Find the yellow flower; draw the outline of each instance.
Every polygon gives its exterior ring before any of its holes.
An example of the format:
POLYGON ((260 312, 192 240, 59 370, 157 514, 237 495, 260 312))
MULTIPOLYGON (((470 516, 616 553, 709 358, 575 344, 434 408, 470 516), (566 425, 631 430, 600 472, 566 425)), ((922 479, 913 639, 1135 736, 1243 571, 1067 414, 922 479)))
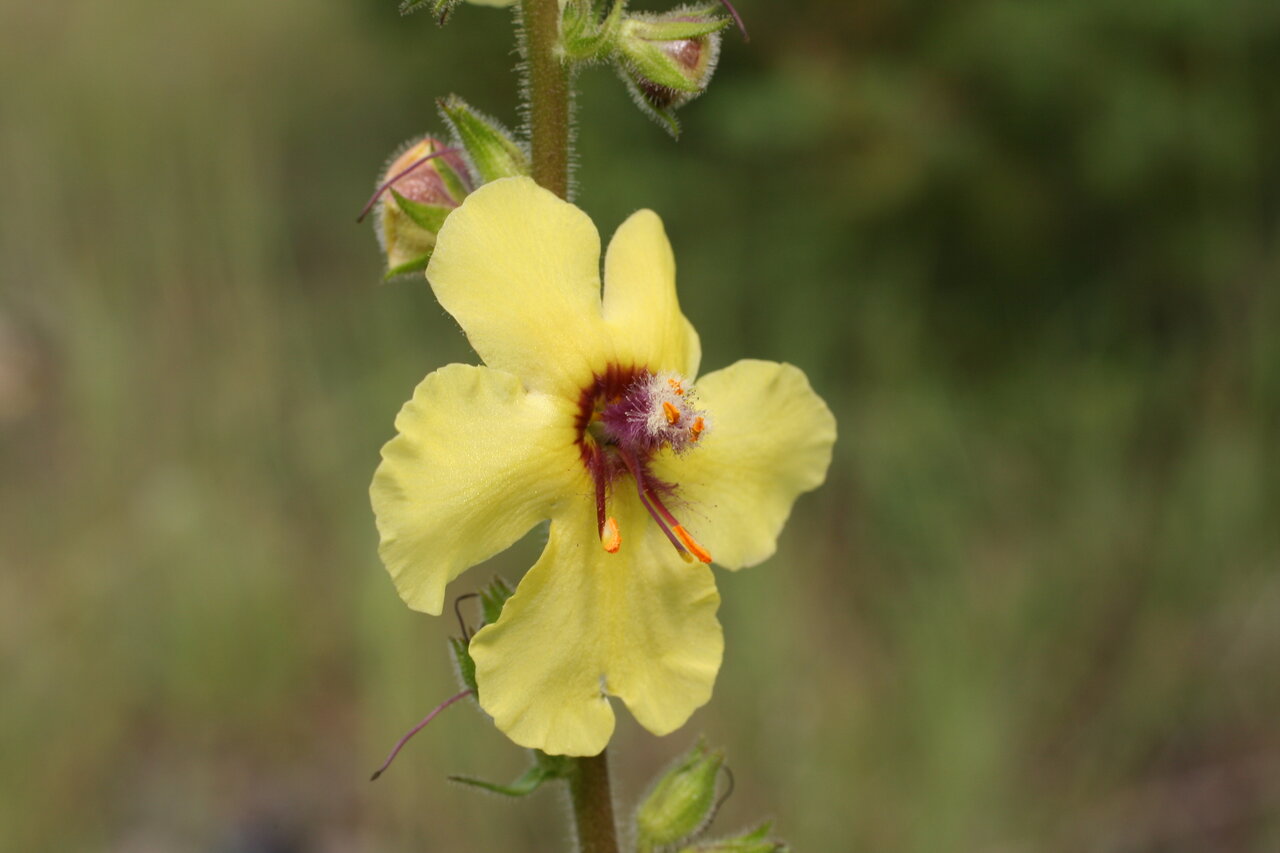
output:
POLYGON ((657 735, 672 732, 709 699, 724 647, 716 615, 719 599, 708 561, 734 570, 769 558, 795 498, 824 481, 835 436, 833 415, 793 365, 745 360, 695 381, 701 353, 698 336, 678 307, 673 254, 658 216, 640 210, 620 226, 605 257, 603 298, 599 272, 600 237, 586 214, 523 177, 493 181, 473 193, 446 219, 426 274, 440 303, 456 319, 487 366, 449 365, 428 375, 396 418, 397 435, 384 448, 371 490, 385 562, 403 599, 414 609, 440 615, 448 581, 508 547, 536 524, 550 518, 549 543, 494 623, 480 630, 470 644, 482 706, 513 742, 555 754, 592 755, 604 749, 615 725, 609 696, 619 697, 642 725, 657 735))

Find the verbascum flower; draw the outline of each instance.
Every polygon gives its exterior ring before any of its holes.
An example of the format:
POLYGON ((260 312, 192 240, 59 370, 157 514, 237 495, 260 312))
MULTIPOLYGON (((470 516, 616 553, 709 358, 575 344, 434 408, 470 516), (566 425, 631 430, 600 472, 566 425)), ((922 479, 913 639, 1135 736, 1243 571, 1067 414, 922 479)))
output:
POLYGON ((835 437, 834 417, 794 366, 749 359, 699 378, 700 340, 676 301, 674 257, 658 216, 644 209, 623 222, 608 249, 601 294, 599 233, 583 212, 523 177, 494 180, 472 193, 443 225, 426 275, 441 305, 456 319, 486 366, 449 365, 428 375, 396 418, 397 435, 384 448, 371 490, 385 562, 403 599, 414 609, 440 615, 448 581, 508 547, 539 522, 551 519, 547 545, 494 622, 470 641, 480 705, 515 743, 554 754, 593 755, 605 748, 616 722, 609 697, 619 697, 642 725, 657 735, 672 732, 709 699, 724 649, 711 561, 732 570, 769 558, 796 496, 823 483, 835 437))

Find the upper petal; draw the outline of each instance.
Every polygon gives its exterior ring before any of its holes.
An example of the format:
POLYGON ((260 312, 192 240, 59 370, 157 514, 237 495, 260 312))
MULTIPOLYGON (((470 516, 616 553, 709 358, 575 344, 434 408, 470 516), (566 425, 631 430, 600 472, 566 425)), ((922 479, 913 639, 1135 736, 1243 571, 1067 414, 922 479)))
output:
POLYGON ((681 312, 676 291, 674 257, 660 218, 651 210, 640 210, 628 218, 619 228, 610 242, 605 261, 604 317, 613 335, 616 353, 621 362, 649 367, 653 371, 672 370, 690 378, 696 376, 701 354, 699 338, 693 327, 681 312))
POLYGON ((525 391, 516 376, 482 367, 454 364, 431 373, 418 386, 395 420, 398 435, 385 445, 370 491, 381 540, 379 552, 404 600, 412 608, 437 615, 442 611, 445 585, 464 570, 509 547, 534 524, 550 516, 559 502, 590 487, 575 447, 574 409, 563 399, 525 391))
POLYGON ((480 630, 470 644, 482 707, 494 718, 496 725, 516 743, 555 754, 593 755, 605 748, 615 724, 607 695, 619 696, 642 725, 659 736, 675 730, 710 697, 723 652, 723 636, 715 614, 720 601, 708 566, 683 563, 630 492, 612 496, 610 505, 622 532, 622 546, 616 554, 605 553, 597 535, 594 506, 586 501, 577 502, 553 519, 547 548, 506 603, 499 621, 480 630))
POLYGON ((791 365, 757 360, 744 360, 703 377, 696 383, 700 406, 709 413, 710 427, 695 447, 679 455, 665 453, 655 458, 653 468, 659 479, 676 484, 679 503, 687 508, 684 523, 719 564, 731 570, 757 564, 775 553, 776 541, 799 494, 817 488, 825 479, 836 435, 836 421, 824 401, 813 392, 803 372, 791 365))
POLYGON ((441 305, 458 321, 478 355, 490 366, 518 375, 528 389, 576 397, 612 355, 601 315, 599 271, 600 240, 595 226, 582 211, 524 177, 492 181, 471 194, 444 222, 426 275, 441 305))

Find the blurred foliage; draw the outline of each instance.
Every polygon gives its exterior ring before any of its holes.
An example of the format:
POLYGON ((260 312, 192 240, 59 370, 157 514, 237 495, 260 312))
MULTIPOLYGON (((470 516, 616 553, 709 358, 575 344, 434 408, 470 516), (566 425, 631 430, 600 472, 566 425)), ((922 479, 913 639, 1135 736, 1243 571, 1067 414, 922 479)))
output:
MULTIPOLYGON (((840 417, 842 436, 828 486, 801 501, 776 557, 762 568, 721 578, 729 650, 714 701, 681 733, 659 742, 625 721, 612 750, 621 795, 631 803, 652 773, 702 732, 726 747, 739 784, 716 826, 724 833, 771 812, 779 833, 804 851, 1260 851, 1280 848, 1280 292, 1280 4, 1264 0, 742 2, 752 42, 729 36, 712 91, 686 109, 678 145, 636 112, 608 71, 583 75, 578 199, 607 234, 635 207, 658 209, 674 238, 686 311, 702 332, 708 370, 747 355, 799 363, 840 417)), ((476 714, 455 710, 433 723, 376 785, 365 781, 394 739, 455 688, 443 640, 455 626, 404 609, 378 562, 365 489, 397 408, 428 369, 473 356, 423 284, 380 285, 375 240, 352 223, 384 159, 401 140, 435 128, 433 100, 452 91, 514 125, 513 57, 505 12, 465 6, 443 32, 423 16, 400 19, 395 0, 11 3, 0 8, 0 848, 18 850, 561 850, 565 837, 550 793, 507 806, 443 782, 447 774, 514 777, 523 759, 476 714)), ((539 534, 459 582, 463 593, 499 571, 514 580, 537 552, 539 534)))

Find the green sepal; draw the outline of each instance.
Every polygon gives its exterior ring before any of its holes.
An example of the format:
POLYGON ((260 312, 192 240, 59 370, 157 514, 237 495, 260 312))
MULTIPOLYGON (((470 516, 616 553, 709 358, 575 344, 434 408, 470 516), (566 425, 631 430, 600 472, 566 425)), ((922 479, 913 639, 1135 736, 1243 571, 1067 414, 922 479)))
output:
POLYGON ((729 27, 732 23, 731 19, 720 17, 705 20, 685 21, 636 21, 635 33, 645 39, 652 41, 670 41, 693 38, 717 32, 729 27))
POLYGON ((414 224, 434 235, 439 232, 452 208, 418 202, 408 199, 393 188, 389 190, 400 210, 406 214, 414 224))
POLYGON ((623 13, 626 5, 625 0, 614 0, 609 13, 603 20, 598 20, 592 4, 588 2, 570 2, 564 9, 561 26, 561 39, 563 55, 567 60, 578 62, 590 62, 605 59, 615 51, 623 13))
POLYGON ((495 576, 487 586, 480 590, 480 594, 485 624, 492 624, 498 621, 504 604, 515 592, 502 577, 495 576))
POLYGON ((436 159, 436 169, 441 178, 444 185, 450 196, 459 203, 468 195, 470 190, 456 170, 449 164, 445 158, 441 157, 436 159))
POLYGON ((673 139, 678 139, 681 132, 681 125, 673 109, 660 109, 650 106, 649 109, 650 115, 670 134, 673 139))
POLYGON ((459 637, 449 637, 448 640, 457 670, 458 676, 464 686, 478 693, 475 674, 475 663, 469 653, 469 645, 467 641, 459 637))
POLYGON ((405 15, 424 10, 429 11, 438 24, 442 26, 446 23, 461 0, 402 0, 400 7, 400 12, 405 15))
POLYGON ((790 853, 791 847, 784 842, 768 837, 772 827, 771 822, 765 822, 751 832, 735 837, 706 842, 681 849, 679 853, 790 853))
POLYGON ((681 132, 681 126, 673 108, 655 106, 640 88, 636 80, 620 65, 617 70, 628 89, 634 102, 640 110, 656 121, 674 139, 678 139, 681 132))
POLYGON ((642 39, 624 39, 620 43, 620 51, 624 57, 623 61, 638 75, 655 84, 681 92, 698 93, 705 87, 703 81, 692 79, 684 73, 670 57, 654 44, 642 39))
POLYGON ((501 785, 463 776, 448 776, 451 781, 510 797, 524 797, 534 792, 546 782, 566 777, 570 771, 570 761, 562 756, 552 756, 534 749, 535 763, 519 777, 508 785, 501 785))
POLYGON ((389 280, 398 276, 425 270, 430 260, 432 253, 430 249, 426 254, 414 260, 402 264, 387 271, 384 275, 383 280, 389 280))
POLYGON ((505 177, 530 175, 529 158, 524 150, 497 121, 475 110, 458 95, 451 95, 437 102, 442 118, 451 128, 476 168, 483 183, 505 177))

